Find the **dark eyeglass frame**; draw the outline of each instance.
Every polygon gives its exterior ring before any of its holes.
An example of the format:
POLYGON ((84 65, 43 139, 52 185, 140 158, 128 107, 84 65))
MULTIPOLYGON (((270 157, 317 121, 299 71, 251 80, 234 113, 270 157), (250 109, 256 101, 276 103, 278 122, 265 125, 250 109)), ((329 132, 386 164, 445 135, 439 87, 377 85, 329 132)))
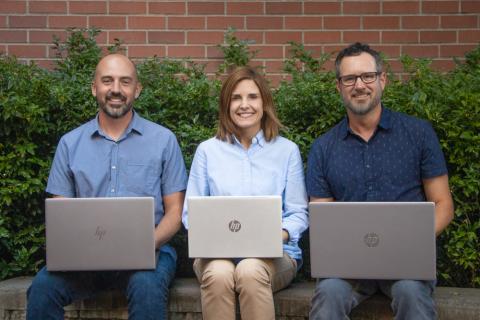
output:
POLYGON ((375 82, 378 78, 378 76, 382 74, 384 72, 378 71, 376 72, 366 72, 359 75, 347 75, 338 77, 337 80, 344 86, 352 86, 356 84, 358 78, 360 78, 361 79, 363 83, 368 84, 375 82), (347 77, 348 78, 353 78, 354 76, 354 81, 350 83, 349 82, 345 83, 347 77), (374 76, 372 80, 368 79, 368 76, 372 76, 373 74, 374 76))

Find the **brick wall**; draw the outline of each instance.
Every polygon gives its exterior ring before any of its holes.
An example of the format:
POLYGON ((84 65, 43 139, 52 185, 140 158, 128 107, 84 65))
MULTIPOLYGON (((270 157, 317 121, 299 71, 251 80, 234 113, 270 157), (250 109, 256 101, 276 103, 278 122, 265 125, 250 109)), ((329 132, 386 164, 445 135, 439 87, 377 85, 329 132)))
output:
POLYGON ((122 1, 102 0, 98 1, 56 0, 0 0, 0 51, 27 60, 33 60, 44 66, 49 66, 54 56, 51 46, 53 33, 65 39, 65 27, 97 27, 103 30, 97 40, 100 45, 112 44, 115 38, 123 39, 128 55, 134 58, 156 55, 163 57, 179 58, 188 56, 200 62, 208 62, 208 72, 214 72, 221 60, 221 54, 215 45, 222 43, 225 30, 230 26, 235 27, 240 38, 251 40, 251 49, 258 50, 256 63, 264 66, 272 76, 281 73, 282 62, 289 54, 287 41, 301 42, 317 56, 321 53, 331 53, 354 41, 363 41, 386 53, 391 60, 394 70, 399 70, 398 58, 401 54, 433 58, 435 67, 441 70, 448 70, 454 65, 452 57, 461 57, 480 43, 480 0, 404 0, 336 1, 157 1, 150 0, 122 1))

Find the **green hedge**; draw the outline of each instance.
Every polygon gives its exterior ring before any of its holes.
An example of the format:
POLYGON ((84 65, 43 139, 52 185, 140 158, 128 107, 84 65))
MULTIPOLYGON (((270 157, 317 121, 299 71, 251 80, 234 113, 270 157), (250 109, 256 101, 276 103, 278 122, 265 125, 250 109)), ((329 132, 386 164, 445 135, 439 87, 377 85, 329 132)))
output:
MULTIPOLYGON (((95 40, 99 30, 69 30, 70 37, 63 43, 54 42, 59 58, 54 71, 43 70, 32 64, 22 64, 12 57, 0 56, 0 279, 34 273, 44 264, 44 190, 53 155, 60 136, 93 117, 98 110, 90 91, 90 83, 95 66, 102 53, 95 40)), ((431 71, 428 60, 414 60, 404 56, 403 63, 409 80, 401 83, 392 74, 384 96, 384 103, 392 109, 405 112, 431 121, 440 139, 449 167, 450 181, 456 208, 454 221, 439 240, 438 262, 439 280, 442 285, 480 287, 480 203, 479 199, 480 181, 480 47, 466 55, 466 61, 458 64, 454 71, 444 74, 431 71)), ((177 135, 188 167, 198 143, 214 135, 217 116, 217 98, 220 86, 219 76, 212 79, 206 76, 202 67, 187 60, 173 61, 151 58, 139 63, 138 69, 144 89, 135 106, 140 114, 173 130, 177 135)), ((282 134, 298 144, 305 160, 312 141, 331 127, 344 116, 344 110, 334 85, 334 73, 321 70, 326 57, 315 59, 299 44, 291 43, 292 58, 285 62, 285 71, 291 74, 291 81, 281 83, 274 95, 280 117, 286 127, 282 134)), ((226 37, 226 45, 219 48, 225 53, 224 68, 247 63, 256 54, 228 31, 226 37)), ((191 263, 187 257, 185 235, 183 230, 172 240, 180 255, 178 276, 192 276, 191 263)), ((306 257, 300 278, 309 279, 308 238, 307 234, 302 241, 306 257)), ((122 49, 118 43, 109 49, 114 52, 122 49)))

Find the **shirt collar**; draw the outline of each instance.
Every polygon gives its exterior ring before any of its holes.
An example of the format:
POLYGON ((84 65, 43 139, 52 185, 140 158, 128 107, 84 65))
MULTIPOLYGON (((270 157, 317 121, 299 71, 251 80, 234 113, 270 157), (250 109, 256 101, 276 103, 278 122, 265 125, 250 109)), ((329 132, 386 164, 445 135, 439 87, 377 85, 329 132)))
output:
MULTIPOLYGON (((389 130, 391 127, 391 112, 392 111, 387 108, 385 108, 382 103, 382 110, 380 120, 378 125, 378 129, 379 128, 386 130, 389 130)), ((346 114, 340 125, 341 138, 344 139, 350 134, 354 134, 348 124, 348 117, 346 114)))
MULTIPOLYGON (((263 147, 265 143, 265 139, 264 135, 263 130, 260 130, 252 139, 251 145, 253 146, 253 145, 257 144, 261 147, 263 147)), ((239 140, 236 136, 232 134, 232 135, 234 142, 235 143, 241 145, 240 141, 239 140)))
MULTIPOLYGON (((133 113, 132 118, 123 136, 127 136, 130 132, 134 131, 140 134, 141 135, 143 135, 144 131, 144 124, 141 117, 133 110, 132 111, 133 113)), ((105 135, 99 125, 99 114, 98 112, 95 118, 91 123, 90 130, 90 136, 99 135, 105 136, 105 135)))

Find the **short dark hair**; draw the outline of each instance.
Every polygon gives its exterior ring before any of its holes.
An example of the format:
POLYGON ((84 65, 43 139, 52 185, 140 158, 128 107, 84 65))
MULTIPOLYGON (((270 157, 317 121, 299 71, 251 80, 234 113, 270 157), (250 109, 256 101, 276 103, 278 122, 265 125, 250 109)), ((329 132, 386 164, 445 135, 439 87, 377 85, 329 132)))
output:
POLYGON ((370 48, 368 44, 357 42, 352 44, 340 51, 335 60, 336 75, 337 79, 340 75, 340 64, 344 57, 357 56, 364 52, 369 54, 375 59, 376 67, 377 72, 383 72, 383 60, 378 52, 370 48))

